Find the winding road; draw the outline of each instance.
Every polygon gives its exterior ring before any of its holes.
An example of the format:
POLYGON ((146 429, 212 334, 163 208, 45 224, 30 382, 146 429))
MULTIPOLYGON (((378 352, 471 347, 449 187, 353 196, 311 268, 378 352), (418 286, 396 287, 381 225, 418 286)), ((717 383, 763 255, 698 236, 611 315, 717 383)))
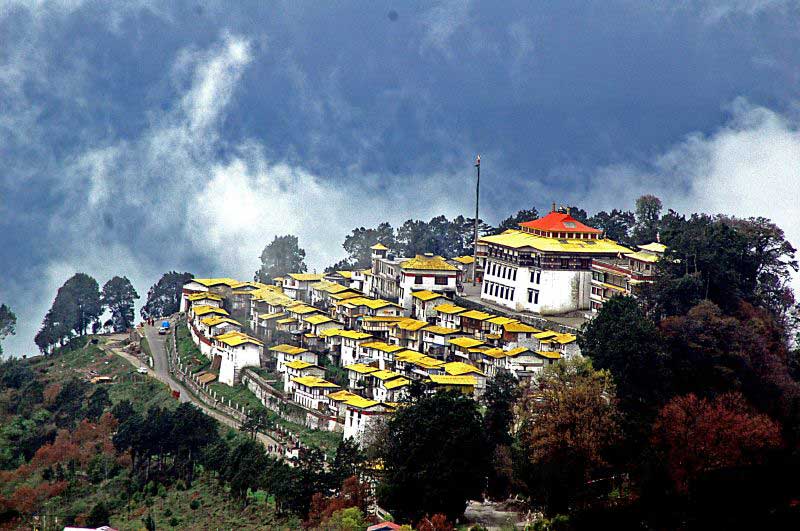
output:
MULTIPOLYGON (((197 398, 170 373, 167 357, 166 342, 170 335, 158 335, 158 327, 145 325, 143 330, 153 357, 153 367, 148 369, 148 374, 156 378, 167 385, 172 389, 180 392, 179 400, 184 403, 189 402, 199 408, 206 414, 223 424, 238 430, 242 426, 240 422, 208 406, 197 398)), ((112 352, 122 357, 137 368, 142 364, 139 360, 121 349, 106 345, 112 352)), ((259 433, 258 440, 263 443, 266 448, 276 448, 280 446, 278 442, 269 436, 259 433)), ((279 452, 272 452, 275 456, 281 456, 279 452)))

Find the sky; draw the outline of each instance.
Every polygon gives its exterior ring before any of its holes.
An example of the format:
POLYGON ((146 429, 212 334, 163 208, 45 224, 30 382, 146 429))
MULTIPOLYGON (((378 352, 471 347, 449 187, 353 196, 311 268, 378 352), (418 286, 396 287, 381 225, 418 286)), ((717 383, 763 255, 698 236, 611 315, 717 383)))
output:
POLYGON ((521 208, 547 209, 552 202, 578 205, 590 212, 614 208, 632 209, 636 196, 657 194, 669 209, 773 218, 800 247, 800 0, 479 2, 465 0, 437 2, 353 2, 0 0, 0 298, 19 315, 18 332, 2 345, 11 355, 34 354, 33 337, 59 286, 76 271, 93 275, 101 285, 114 275, 128 275, 142 297, 163 272, 176 269, 202 276, 253 277, 261 250, 275 235, 298 234, 310 268, 319 270, 345 256, 340 243, 353 227, 474 212, 474 156, 481 153, 481 217, 494 224, 521 208))

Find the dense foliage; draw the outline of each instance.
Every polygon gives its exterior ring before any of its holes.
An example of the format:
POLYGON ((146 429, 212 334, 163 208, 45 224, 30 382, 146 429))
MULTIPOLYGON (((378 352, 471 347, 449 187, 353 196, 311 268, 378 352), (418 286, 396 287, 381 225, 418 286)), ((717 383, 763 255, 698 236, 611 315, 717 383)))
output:
POLYGON ((83 336, 89 331, 99 328, 99 319, 103 311, 103 305, 98 283, 95 279, 84 273, 76 273, 59 288, 55 299, 50 309, 45 316, 42 326, 35 338, 35 343, 43 352, 75 335, 83 336))
POLYGON ((132 327, 134 323, 134 307, 135 301, 139 296, 128 278, 116 276, 111 279, 103 286, 101 296, 103 306, 111 313, 111 318, 105 325, 117 332, 125 331, 132 327))
POLYGON ((140 312, 143 319, 168 316, 179 311, 183 285, 195 277, 189 272, 179 273, 175 271, 171 271, 164 274, 148 291, 146 302, 140 312))
POLYGON ((255 273, 254 280, 259 282, 270 283, 276 277, 290 273, 302 273, 308 270, 305 261, 306 251, 299 247, 298 236, 290 235, 283 236, 277 236, 265 247, 260 256, 261 266, 255 273))

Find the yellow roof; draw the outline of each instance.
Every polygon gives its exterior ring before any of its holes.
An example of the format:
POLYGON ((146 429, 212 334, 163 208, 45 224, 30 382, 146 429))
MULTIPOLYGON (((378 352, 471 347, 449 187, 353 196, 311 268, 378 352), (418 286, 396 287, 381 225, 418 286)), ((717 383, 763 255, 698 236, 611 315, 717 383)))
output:
POLYGON ((395 355, 395 360, 398 361, 414 364, 424 369, 432 369, 441 367, 444 363, 444 362, 428 356, 419 352, 411 350, 406 350, 395 355))
POLYGON ((550 359, 561 359, 561 353, 556 351, 536 351, 536 354, 543 357, 550 359))
POLYGON ((640 251, 640 252, 625 254, 625 257, 636 260, 650 263, 654 263, 658 261, 659 257, 658 255, 650 253, 640 251))
POLYGON ((485 344, 483 341, 474 338, 468 337, 459 337, 448 340, 448 343, 464 348, 470 348, 485 344))
POLYGON ((335 271, 344 278, 349 279, 353 278, 352 277, 353 273, 352 271, 342 270, 335 271))
POLYGON ((577 337, 573 334, 566 333, 564 334, 560 334, 553 339, 560 344, 565 344, 573 342, 577 340, 577 337))
POLYGON ((459 376, 472 373, 481 375, 485 377, 485 374, 477 368, 471 365, 461 362, 452 362, 444 364, 444 369, 446 373, 452 375, 459 376))
POLYGON ((379 242, 370 247, 371 250, 388 250, 388 248, 381 243, 379 242))
POLYGON ((350 339, 359 340, 367 339, 372 337, 372 335, 368 333, 351 330, 339 330, 338 335, 344 338, 350 339))
POLYGON ((357 363, 348 365, 343 368, 354 371, 360 374, 368 374, 374 372, 378 370, 378 368, 363 364, 364 363, 357 363))
POLYGON ((344 401, 347 405, 361 409, 365 409, 373 407, 380 404, 380 402, 375 401, 367 399, 357 395, 356 395, 344 401))
POLYGON ((337 301, 348 300, 356 298, 363 296, 354 290, 349 291, 345 291, 338 293, 330 294, 330 298, 337 301))
POLYGON ((223 323, 232 324, 241 327, 242 325, 237 321, 233 319, 226 317, 216 315, 201 319, 201 323, 211 327, 216 326, 223 323))
POLYGON ((461 307, 451 303, 446 303, 434 307, 434 310, 440 313, 449 314, 457 314, 466 311, 466 308, 461 307))
POLYGON ((499 348, 491 348, 480 351, 483 355, 488 356, 495 359, 500 359, 506 356, 506 352, 499 348))
POLYGON ((428 376, 432 383, 439 385, 476 386, 478 382, 474 376, 464 375, 460 376, 454 375, 437 375, 433 374, 428 376))
POLYGON ((339 391, 332 392, 327 395, 328 398, 333 400, 342 402, 347 400, 353 397, 359 396, 347 390, 341 390, 339 391))
POLYGON ((473 319, 482 321, 490 319, 496 317, 495 315, 480 311, 476 310, 471 310, 460 314, 460 317, 465 317, 473 319))
POLYGON ((362 343, 361 348, 369 348, 379 350, 383 352, 390 353, 396 352, 405 349, 402 347, 397 345, 393 345, 386 343, 382 341, 372 341, 374 342, 362 343))
POLYGON ((525 352, 534 352, 529 349, 530 348, 524 347, 517 347, 504 352, 507 357, 512 357, 516 356, 525 352))
POLYGON ((400 329, 405 330, 412 331, 416 331, 424 327, 428 326, 428 322, 409 318, 404 319, 393 325, 400 329))
POLYGON ((193 301, 203 300, 206 299, 218 301, 222 301, 224 299, 222 296, 212 292, 204 292, 200 293, 196 293, 188 295, 188 300, 193 301))
POLYGON ((226 285, 230 287, 233 287, 241 283, 235 279, 229 278, 207 278, 201 279, 195 278, 191 280, 205 286, 210 287, 220 285, 226 285))
POLYGON ((642 250, 647 251, 658 253, 662 253, 666 252, 667 246, 661 243, 657 242, 653 242, 645 245, 639 245, 638 248, 642 250))
POLYGON ((508 323, 503 325, 504 331, 512 333, 538 333, 542 331, 529 325, 522 323, 516 322, 514 323, 508 323))
POLYGON ((630 254, 631 250, 609 239, 593 239, 589 240, 570 238, 566 239, 550 238, 541 236, 515 229, 510 229, 500 234, 482 237, 479 241, 485 243, 491 243, 516 249, 529 248, 547 252, 561 252, 595 254, 630 254))
POLYGON ((433 334, 440 335, 450 335, 455 334, 460 332, 460 329, 433 325, 432 325, 425 328, 424 329, 425 332, 429 332, 433 334))
POLYGON ((303 304, 300 304, 286 308, 288 312, 300 315, 304 315, 309 313, 322 312, 318 308, 311 306, 303 304))
POLYGON ((416 257, 405 261, 400 264, 401 269, 427 270, 446 271, 459 271, 456 267, 450 264, 441 256, 433 256, 417 255, 416 257))
POLYGON ((309 350, 307 349, 287 344, 282 344, 268 348, 270 351, 279 352, 292 355, 300 354, 309 350))
POLYGON ((285 312, 276 312, 274 313, 268 313, 260 314, 259 313, 258 318, 266 320, 270 320, 285 316, 285 312))
POLYGON ((314 376, 304 376, 300 377, 293 377, 292 381, 310 388, 338 388, 339 386, 333 383, 327 381, 321 378, 314 376))
POLYGON ((253 344, 261 346, 262 342, 252 337, 237 331, 231 331, 214 337, 214 339, 223 343, 229 346, 234 347, 247 343, 253 344))
POLYGON ((289 317, 289 318, 280 319, 276 322, 279 324, 290 324, 298 321, 294 318, 289 317))
POLYGON ((319 314, 321 315, 312 315, 305 318, 304 321, 310 324, 314 325, 321 324, 333 321, 332 318, 325 315, 319 314))
POLYGON ((474 262, 474 257, 472 256, 464 255, 466 256, 461 256, 453 258, 452 260, 466 265, 474 262))
POLYGON ((485 338, 486 337, 488 339, 499 339, 503 336, 500 334, 486 334, 485 338))
POLYGON ((499 325, 502 326, 509 323, 518 322, 516 319, 501 316, 497 316, 489 319, 487 321, 493 324, 499 325))
POLYGON ((306 281, 319 281, 324 278, 324 274, 308 273, 290 273, 287 275, 296 280, 301 282, 306 281))
POLYGON ((387 370, 378 370, 370 373, 369 372, 369 376, 377 378, 382 381, 391 380, 397 378, 401 376, 400 374, 393 371, 387 370))
POLYGON ((558 333, 552 331, 546 330, 538 333, 535 333, 534 336, 537 339, 549 339, 558 336, 558 333))
POLYGON ((391 380, 384 383, 384 387, 390 390, 409 385, 411 381, 406 378, 402 377, 396 378, 391 380))
POLYGON ((297 370, 301 370, 310 367, 315 367, 315 365, 309 362, 302 360, 293 360, 293 361, 285 363, 286 367, 297 370))
POLYGON ((411 293, 412 297, 419 299, 423 301, 429 301, 438 298, 444 298, 444 294, 433 292, 429 290, 421 290, 419 291, 414 291, 411 293))
POLYGON ((193 306, 191 310, 195 316, 201 316, 209 314, 217 314, 226 316, 230 314, 224 309, 206 305, 193 306))

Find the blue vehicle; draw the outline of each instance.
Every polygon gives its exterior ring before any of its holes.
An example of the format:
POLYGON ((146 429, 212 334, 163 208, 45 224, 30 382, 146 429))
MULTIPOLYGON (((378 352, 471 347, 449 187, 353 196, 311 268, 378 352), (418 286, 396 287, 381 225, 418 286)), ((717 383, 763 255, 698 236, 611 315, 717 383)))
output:
POLYGON ((163 320, 159 329, 159 335, 163 335, 169 332, 170 326, 170 322, 166 320, 164 322, 163 320))

